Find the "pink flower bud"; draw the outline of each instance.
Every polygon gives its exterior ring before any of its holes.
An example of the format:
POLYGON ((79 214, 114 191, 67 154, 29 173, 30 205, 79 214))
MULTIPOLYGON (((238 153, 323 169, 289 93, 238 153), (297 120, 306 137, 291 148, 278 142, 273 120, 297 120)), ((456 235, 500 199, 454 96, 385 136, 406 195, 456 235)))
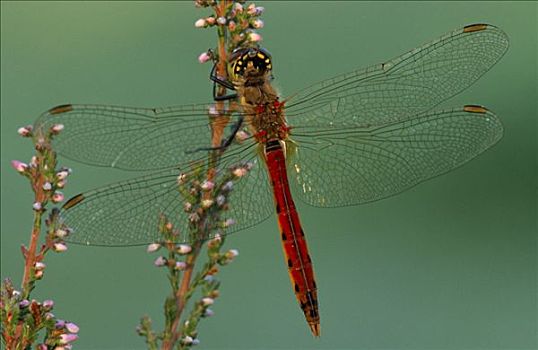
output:
POLYGON ((180 183, 180 185, 185 183, 187 176, 186 174, 182 173, 178 176, 177 181, 179 185, 180 183))
POLYGON ((250 41, 254 42, 258 42, 262 40, 261 34, 260 36, 258 33, 252 32, 250 34, 249 32, 249 37, 250 41))
POLYGON ((189 215, 189 221, 193 223, 195 223, 199 221, 200 219, 199 215, 197 213, 193 213, 189 215))
POLYGON ((51 201, 52 199, 52 202, 56 203, 60 202, 64 200, 64 196, 63 193, 59 192, 55 192, 52 196, 51 201))
POLYGON ((232 190, 233 188, 233 182, 231 181, 226 182, 224 185, 223 185, 221 189, 228 192, 232 190))
POLYGON ((226 219, 224 223, 224 227, 229 227, 235 224, 235 220, 233 219, 226 219))
POLYGON ((64 129, 64 125, 62 124, 54 124, 51 128, 51 132, 56 133, 54 134, 58 134, 60 132, 64 129))
POLYGON ((187 265, 186 263, 181 261, 177 261, 175 264, 175 269, 178 270, 186 270, 184 269, 188 266, 187 265))
POLYGON ((60 337, 60 344, 65 345, 74 341, 78 339, 78 336, 75 334, 61 334, 60 337))
POLYGON ((218 195, 216 198, 216 202, 218 206, 222 206, 223 205, 226 203, 226 197, 222 195, 218 195))
POLYGON ((239 167, 233 170, 233 175, 239 178, 245 176, 248 172, 248 170, 244 167, 239 167))
POLYGON ((202 299, 202 303, 204 306, 208 306, 213 304, 214 303, 214 299, 209 297, 206 297, 202 299))
POLYGON ((208 308, 209 309, 206 309, 203 316, 206 317, 210 317, 214 315, 214 314, 213 310, 212 310, 208 308))
POLYGON ((228 22, 227 21, 225 17, 218 17, 217 20, 216 20, 219 25, 224 25, 228 22))
POLYGON ((206 52, 202 52, 198 57, 198 62, 202 64, 208 62, 211 58, 211 56, 206 52))
POLYGON ((207 24, 207 23, 205 19, 201 18, 202 19, 198 19, 195 23, 195 27, 198 28, 202 28, 206 26, 207 24))
POLYGON ((53 250, 58 253, 67 251, 68 248, 66 244, 62 243, 55 243, 53 246, 53 250))
POLYGON ((37 279, 41 279, 43 277, 44 273, 43 271, 36 271, 34 275, 35 278, 37 279))
POLYGON ((160 249, 161 245, 158 243, 151 243, 153 244, 149 244, 146 250, 147 250, 148 253, 151 253, 156 251, 160 249))
POLYGON ((56 173, 56 176, 59 181, 60 180, 64 180, 69 174, 69 172, 65 170, 63 170, 56 173))
POLYGON ((214 25, 216 20, 215 19, 214 17, 208 17, 205 19, 208 25, 214 25))
POLYGON ((54 233, 55 236, 61 239, 62 239, 68 236, 69 232, 68 230, 62 229, 57 229, 54 233))
POLYGON ((17 171, 21 173, 25 172, 27 170, 28 166, 28 165, 20 161, 16 160, 12 160, 11 163, 12 167, 17 171))
POLYGON ((188 202, 185 202, 184 205, 184 211, 186 212, 190 212, 192 209, 192 204, 188 202))
POLYGON ((166 265, 167 261, 165 257, 160 256, 154 261, 154 265, 157 267, 161 267, 165 265, 166 265))
POLYGON ((208 191, 213 189, 215 185, 213 182, 207 180, 203 182, 201 186, 202 190, 208 191))
POLYGON ((234 6, 234 10, 238 13, 242 13, 244 8, 243 9, 243 5, 240 3, 235 3, 234 6))
POLYGON ((69 322, 69 323, 66 324, 65 327, 66 328, 68 332, 73 333, 78 333, 79 331, 79 327, 74 323, 69 322))
POLYGON ((44 300, 42 306, 47 310, 49 310, 53 308, 54 304, 53 300, 44 300))
POLYGON ((37 167, 37 158, 36 156, 32 156, 31 160, 29 165, 32 167, 37 167))
POLYGON ((189 245, 184 244, 180 244, 177 248, 177 253, 182 255, 190 253, 192 251, 192 247, 189 245))
POLYGON ((36 211, 38 211, 42 209, 42 204, 39 202, 35 202, 32 207, 34 207, 32 208, 36 211))
POLYGON ((236 23, 234 21, 230 21, 228 25, 228 27, 230 31, 234 31, 236 28, 236 23))
POLYGON ((35 269, 39 271, 44 270, 46 266, 43 262, 36 262, 34 265, 35 269))
POLYGON ((57 188, 61 188, 60 189, 65 187, 66 181, 64 180, 60 180, 62 181, 58 181, 56 184, 57 188))
POLYGON ((187 345, 191 345, 193 341, 193 338, 189 336, 186 336, 181 340, 182 344, 187 345))
POLYGON ((237 141, 242 142, 247 139, 249 138, 249 134, 246 132, 242 130, 241 130, 236 133, 235 137, 237 141))
POLYGON ((17 131, 20 136, 27 137, 31 136, 32 129, 33 129, 32 125, 27 125, 29 126, 22 127, 17 130, 19 131, 17 131))
POLYGON ((42 190, 49 191, 52 189, 52 184, 49 182, 45 182, 42 187, 44 189, 42 190))
POLYGON ((257 19, 252 22, 252 24, 253 28, 258 29, 263 28, 264 24, 264 23, 261 19, 257 19))
POLYGON ((225 256, 229 259, 232 259, 239 255, 239 254, 238 250, 234 249, 232 249, 227 252, 226 252, 225 256))

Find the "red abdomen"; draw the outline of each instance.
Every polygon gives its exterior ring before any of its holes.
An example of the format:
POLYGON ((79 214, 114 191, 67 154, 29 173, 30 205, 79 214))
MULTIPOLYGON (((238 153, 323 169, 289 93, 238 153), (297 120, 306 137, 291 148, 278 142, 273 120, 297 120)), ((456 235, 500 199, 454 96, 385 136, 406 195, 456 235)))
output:
POLYGON ((295 294, 313 334, 318 337, 320 333, 320 321, 318 309, 317 292, 312 263, 308 250, 303 230, 289 188, 285 160, 285 154, 279 141, 271 140, 265 146, 265 158, 269 173, 272 186, 285 257, 291 281, 295 294))

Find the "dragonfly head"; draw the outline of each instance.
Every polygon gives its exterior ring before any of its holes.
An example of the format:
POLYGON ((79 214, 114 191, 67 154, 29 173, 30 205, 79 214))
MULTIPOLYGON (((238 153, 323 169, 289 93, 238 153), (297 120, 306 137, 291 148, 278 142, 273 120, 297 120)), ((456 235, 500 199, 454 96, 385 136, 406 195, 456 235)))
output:
POLYGON ((256 48, 240 48, 235 50, 230 57, 229 74, 233 81, 237 81, 241 78, 247 79, 250 78, 259 78, 271 73, 272 65, 271 56, 268 51, 262 48, 256 48))

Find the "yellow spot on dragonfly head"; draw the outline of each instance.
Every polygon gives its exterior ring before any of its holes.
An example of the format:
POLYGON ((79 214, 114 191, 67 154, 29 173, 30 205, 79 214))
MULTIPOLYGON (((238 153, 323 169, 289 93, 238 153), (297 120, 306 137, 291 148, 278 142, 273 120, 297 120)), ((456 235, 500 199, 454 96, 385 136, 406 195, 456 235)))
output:
POLYGON ((257 54, 258 58, 263 59, 266 57, 261 53, 259 53, 257 54))
POLYGON ((265 63, 270 63, 270 59, 268 57, 265 61, 265 63))

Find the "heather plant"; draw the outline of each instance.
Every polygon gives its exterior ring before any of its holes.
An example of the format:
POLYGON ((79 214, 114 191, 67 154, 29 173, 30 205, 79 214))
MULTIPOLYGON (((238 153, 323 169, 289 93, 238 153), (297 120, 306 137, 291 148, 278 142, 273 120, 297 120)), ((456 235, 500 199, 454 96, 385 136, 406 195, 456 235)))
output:
POLYGON ((79 328, 76 324, 61 319, 52 313, 54 306, 53 300, 38 301, 32 298, 31 294, 39 281, 44 278, 46 265, 44 261, 47 253, 51 251, 59 253, 67 251, 65 240, 72 231, 61 222, 58 208, 54 207, 49 210, 47 206, 62 203, 64 196, 61 191, 64 187, 71 170, 57 165, 56 155, 51 146, 51 140, 62 131, 63 125, 57 124, 46 130, 40 130, 34 131, 31 126, 22 127, 17 131, 20 135, 31 139, 35 146, 36 153, 28 164, 20 161, 15 160, 11 163, 14 169, 29 180, 32 189, 34 193, 34 201, 32 205, 34 216, 33 224, 30 235, 30 241, 28 246, 22 245, 21 249, 24 262, 24 268, 22 281, 20 289, 16 288, 10 279, 6 278, 1 284, 0 301, 1 331, 3 344, 10 350, 23 349, 28 349, 35 344, 35 348, 41 350, 53 349, 60 350, 72 349, 71 343, 77 339, 79 328))

